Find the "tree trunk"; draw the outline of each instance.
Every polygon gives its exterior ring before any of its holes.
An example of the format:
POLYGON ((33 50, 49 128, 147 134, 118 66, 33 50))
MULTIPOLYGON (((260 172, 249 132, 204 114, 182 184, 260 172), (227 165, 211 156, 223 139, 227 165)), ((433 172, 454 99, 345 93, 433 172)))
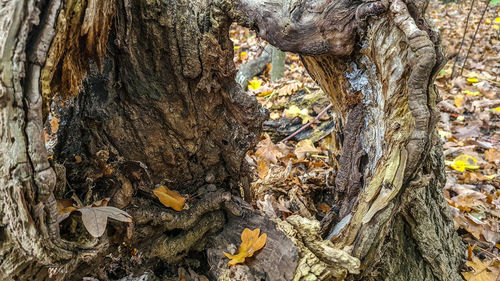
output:
POLYGON ((0 63, 0 155, 1 221, 0 276, 5 280, 44 280, 55 274, 55 279, 79 280, 86 275, 105 280, 119 279, 132 273, 163 278, 177 276, 176 264, 191 268, 216 280, 461 280, 459 272, 463 251, 441 191, 445 178, 441 148, 435 127, 437 94, 432 82, 443 61, 437 32, 422 18, 427 2, 394 0, 378 2, 330 1, 296 2, 242 0, 226 1, 103 1, 54 0, 48 1, 9 1, 0 6, 0 63), (299 53, 308 71, 331 98, 336 114, 336 143, 342 150, 336 157, 338 168, 334 193, 336 203, 327 219, 321 223, 296 216, 274 221, 255 213, 239 196, 250 201, 252 197, 244 156, 256 144, 265 114, 254 99, 246 95, 234 79, 233 49, 229 36, 229 27, 233 20, 257 30, 261 37, 282 50, 299 53), (111 205, 125 210, 133 216, 133 227, 109 222, 106 234, 99 239, 91 238, 82 227, 76 233, 57 221, 56 199, 68 198, 74 192, 86 205, 109 196, 111 205), (248 265, 228 268, 222 253, 229 244, 239 244, 238 233, 245 227, 260 227, 269 234, 267 245, 248 265), (52 101, 78 96, 60 112, 62 119, 52 165, 48 160, 42 127, 52 101), (187 197, 189 208, 177 213, 160 205, 150 191, 158 184, 163 184, 187 197))

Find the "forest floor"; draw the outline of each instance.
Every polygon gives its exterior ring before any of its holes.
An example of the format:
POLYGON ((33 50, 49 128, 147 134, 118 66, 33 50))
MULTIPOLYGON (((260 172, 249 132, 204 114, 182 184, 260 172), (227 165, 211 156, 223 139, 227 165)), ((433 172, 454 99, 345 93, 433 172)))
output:
MULTIPOLYGON (((443 191, 453 216, 456 229, 469 249, 464 255, 468 260, 462 276, 467 280, 497 280, 500 276, 500 173, 500 10, 499 5, 489 7, 482 18, 485 4, 476 2, 468 18, 471 1, 446 4, 432 0, 427 13, 441 33, 443 45, 448 61, 437 77, 436 82, 442 101, 438 104, 442 114, 438 129, 443 142, 445 160, 447 165, 447 183, 443 191)), ((255 206, 271 217, 284 217, 294 214, 321 220, 333 204, 327 195, 334 186, 333 180, 338 164, 331 155, 337 149, 331 141, 334 128, 328 109, 329 100, 308 74, 296 54, 286 53, 284 78, 270 82, 270 63, 259 75, 248 82, 248 92, 256 97, 261 104, 270 111, 270 119, 264 123, 264 132, 257 147, 248 153, 247 160, 254 170, 253 190, 257 199, 255 206), (313 124, 287 141, 281 141, 309 122, 313 124)), ((235 25, 231 32, 235 50, 235 63, 239 66, 245 64, 261 55, 267 43, 257 38, 254 32, 235 25)))

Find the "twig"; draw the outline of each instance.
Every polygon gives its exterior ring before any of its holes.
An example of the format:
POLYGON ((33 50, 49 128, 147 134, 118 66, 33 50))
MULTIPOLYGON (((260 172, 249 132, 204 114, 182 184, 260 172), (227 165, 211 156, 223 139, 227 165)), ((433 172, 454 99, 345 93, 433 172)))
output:
POLYGON ((454 61, 452 69, 451 78, 453 78, 455 73, 455 67, 458 59, 460 55, 461 50, 464 43, 468 27, 469 21, 470 16, 472 11, 475 0, 472 0, 472 2, 466 19, 466 23, 463 36, 459 47, 457 55, 454 61))
POLYGON ((469 55, 474 43, 475 39, 476 36, 480 27, 485 14, 489 7, 489 4, 490 0, 486 0, 486 5, 481 15, 481 17, 478 23, 475 31, 473 35, 471 43, 468 50, 464 61, 461 70, 460 75, 462 75, 464 69, 469 55))
POLYGON ((283 142, 283 143, 289 140, 312 125, 314 123, 325 113, 334 105, 330 103, 327 107, 326 107, 317 115, 313 121, 311 121, 303 126, 299 129, 284 139, 279 142, 283 142))

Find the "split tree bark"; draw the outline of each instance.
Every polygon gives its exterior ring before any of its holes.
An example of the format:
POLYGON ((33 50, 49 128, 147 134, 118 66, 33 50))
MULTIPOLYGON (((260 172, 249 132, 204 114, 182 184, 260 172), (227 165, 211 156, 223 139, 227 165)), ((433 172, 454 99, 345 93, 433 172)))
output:
POLYGON ((46 280, 54 272, 56 279, 76 280, 89 274, 102 279, 118 279, 135 270, 154 269, 157 275, 168 275, 170 265, 203 263, 198 270, 214 279, 317 280, 461 280, 458 272, 464 251, 454 230, 441 190, 445 180, 442 154, 435 128, 437 94, 432 82, 443 62, 438 35, 423 16, 427 2, 398 0, 367 2, 345 1, 189 1, 51 1, 11 1, 1 4, 0 63, 0 152, 1 223, 0 274, 4 280, 46 280), (266 114, 234 81, 233 48, 227 32, 233 20, 255 29, 261 37, 282 50, 299 53, 307 69, 332 100, 336 113, 339 170, 335 182, 335 205, 329 220, 320 223, 293 216, 284 221, 272 221, 254 213, 238 196, 252 200, 243 156, 255 143, 266 114), (120 224, 109 225, 107 234, 99 239, 90 239, 83 229, 71 235, 57 223, 56 195, 59 200, 72 192, 87 203, 109 196, 112 204, 129 212, 134 218, 134 231, 120 224), (220 255, 227 243, 239 243, 234 234, 246 226, 261 225, 269 231, 268 246, 247 266, 228 269, 220 255), (52 165, 47 158, 42 129, 51 100, 77 96, 75 102, 63 110, 57 148, 52 165), (177 213, 156 204, 150 190, 158 183, 164 183, 190 197, 190 209, 177 213), (124 241, 141 253, 140 258, 122 254, 124 241), (280 258, 283 267, 275 269, 272 258, 280 258), (95 263, 103 264, 95 273, 95 263))

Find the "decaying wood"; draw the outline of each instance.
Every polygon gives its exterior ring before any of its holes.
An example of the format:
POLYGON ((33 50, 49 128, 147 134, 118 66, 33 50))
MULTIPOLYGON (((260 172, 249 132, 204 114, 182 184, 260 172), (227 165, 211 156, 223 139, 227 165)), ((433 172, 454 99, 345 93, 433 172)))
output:
POLYGON ((0 164, 0 212, 3 218, 0 225, 0 277, 5 280, 47 280, 52 273, 57 281, 66 278, 77 280, 90 275, 109 280, 119 267, 123 277, 135 272, 139 279, 149 267, 158 269, 190 259, 190 252, 208 253, 212 275, 223 279, 316 280, 461 280, 458 272, 463 248, 454 230, 441 190, 445 180, 442 155, 435 127, 437 94, 432 82, 443 61, 437 33, 422 17, 427 2, 418 0, 405 2, 399 0, 367 2, 339 1, 258 1, 254 0, 222 1, 52 1, 9 1, 0 5, 0 164), (248 211, 239 197, 251 198, 244 157, 247 150, 254 146, 266 115, 255 100, 245 94, 234 80, 233 47, 228 35, 233 20, 255 29, 259 35, 282 50, 299 53, 308 71, 331 99, 336 127, 335 142, 343 149, 335 156, 341 165, 333 193, 340 202, 332 215, 335 225, 322 234, 320 222, 295 216, 273 221, 248 211), (99 239, 90 239, 84 231, 73 237, 59 230, 55 194, 64 196, 69 190, 55 182, 65 174, 74 194, 86 203, 109 196, 113 197, 110 203, 132 213, 135 226, 110 225, 108 233, 99 239), (238 245, 240 231, 244 226, 259 227, 269 235, 269 244, 246 265, 228 268, 221 252, 231 244, 238 245), (56 174, 47 159, 43 135, 44 110, 53 98, 73 96, 78 95, 61 113, 62 119, 54 161, 66 166, 56 174), (188 197, 187 209, 176 213, 161 205, 150 192, 160 182, 188 197), (118 252, 124 247, 133 247, 135 255, 118 252), (95 272, 96 261, 103 265, 95 272), (333 237, 323 241, 323 234, 333 237), (276 271, 275 263, 283 265, 276 271))
POLYGON ((249 62, 240 65, 235 79, 237 83, 241 86, 242 89, 246 90, 248 87, 248 82, 254 77, 261 73, 265 69, 267 64, 271 62, 271 57, 273 48, 272 45, 266 45, 266 46, 259 57, 249 61, 249 62))

